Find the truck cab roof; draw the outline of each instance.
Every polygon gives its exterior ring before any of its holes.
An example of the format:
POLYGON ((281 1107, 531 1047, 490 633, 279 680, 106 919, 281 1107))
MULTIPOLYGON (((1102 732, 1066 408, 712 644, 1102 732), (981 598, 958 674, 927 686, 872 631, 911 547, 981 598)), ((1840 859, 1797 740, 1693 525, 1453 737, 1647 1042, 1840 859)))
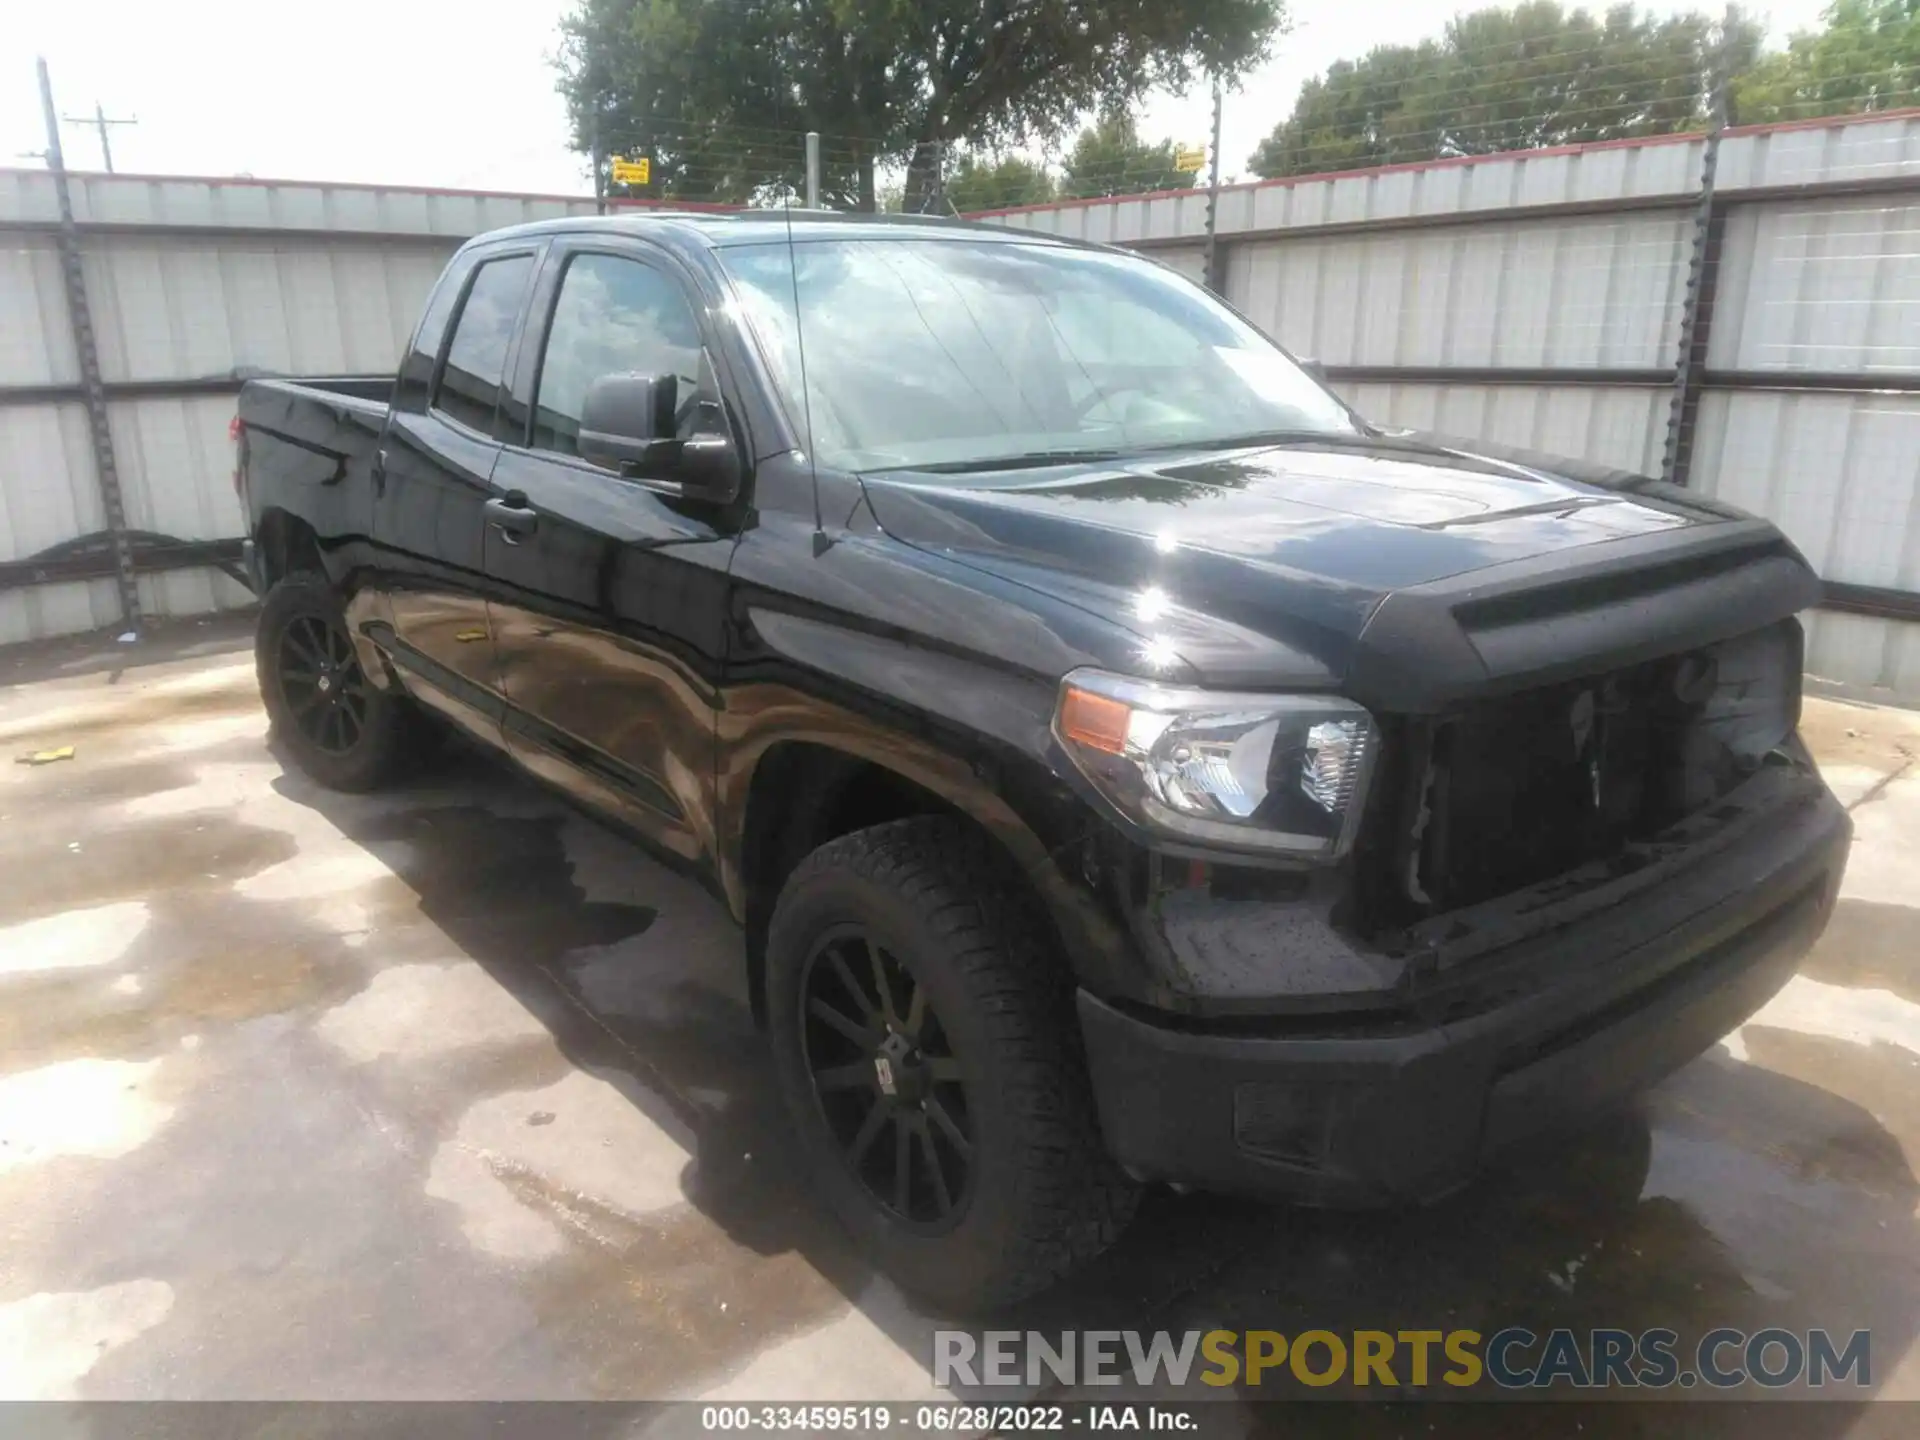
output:
POLYGON ((659 239, 673 238, 713 247, 765 243, 770 239, 785 238, 790 223, 796 240, 831 238, 856 240, 916 238, 1038 244, 1078 248, 1098 248, 1065 238, 948 217, 854 213, 821 210, 756 208, 733 211, 655 209, 538 221, 491 231, 475 239, 490 242, 536 235, 592 233, 627 234, 659 239))

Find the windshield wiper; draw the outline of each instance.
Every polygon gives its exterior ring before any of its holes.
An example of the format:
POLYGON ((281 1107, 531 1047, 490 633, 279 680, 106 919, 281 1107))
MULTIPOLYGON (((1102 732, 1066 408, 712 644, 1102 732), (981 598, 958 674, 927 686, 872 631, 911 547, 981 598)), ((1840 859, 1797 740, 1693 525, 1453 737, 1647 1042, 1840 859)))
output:
POLYGON ((960 474, 1115 461, 1122 458, 1122 451, 1110 448, 1031 451, 1012 455, 888 467, 869 471, 865 473, 888 473, 906 471, 940 474, 960 474))

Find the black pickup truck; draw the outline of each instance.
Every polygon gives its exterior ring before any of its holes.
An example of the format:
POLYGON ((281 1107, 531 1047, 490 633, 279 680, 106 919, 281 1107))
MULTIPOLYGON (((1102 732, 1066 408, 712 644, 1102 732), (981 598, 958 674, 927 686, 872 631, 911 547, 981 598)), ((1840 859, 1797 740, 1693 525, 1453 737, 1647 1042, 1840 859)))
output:
POLYGON ((451 721, 705 880, 743 928, 746 975, 814 1181, 877 1261, 908 1285, 950 1303, 987 1306, 1044 1287, 1114 1239, 1149 1181, 1337 1205, 1421 1201, 1460 1187, 1493 1150, 1598 1113, 1712 1045, 1780 987, 1830 914, 1850 827, 1798 738, 1803 610, 1817 581, 1772 526, 1648 478, 1374 429, 1204 289, 1137 255, 972 225, 864 217, 658 214, 526 225, 475 239, 450 261, 393 382, 249 382, 234 429, 262 609, 256 653, 264 699, 285 754, 322 784, 357 790, 401 777, 425 716, 451 721))

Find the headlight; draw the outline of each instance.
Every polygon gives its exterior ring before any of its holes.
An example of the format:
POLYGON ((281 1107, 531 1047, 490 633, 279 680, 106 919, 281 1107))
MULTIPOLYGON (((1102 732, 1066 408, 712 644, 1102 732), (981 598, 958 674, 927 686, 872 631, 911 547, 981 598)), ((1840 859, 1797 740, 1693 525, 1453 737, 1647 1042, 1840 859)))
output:
POLYGON ((1241 694, 1175 688, 1092 670, 1077 670, 1065 678, 1053 728, 1081 772, 1124 814, 1139 824, 1197 843, 1279 853, 1314 860, 1336 859, 1351 846, 1378 742, 1378 733, 1366 709, 1336 697, 1241 694))

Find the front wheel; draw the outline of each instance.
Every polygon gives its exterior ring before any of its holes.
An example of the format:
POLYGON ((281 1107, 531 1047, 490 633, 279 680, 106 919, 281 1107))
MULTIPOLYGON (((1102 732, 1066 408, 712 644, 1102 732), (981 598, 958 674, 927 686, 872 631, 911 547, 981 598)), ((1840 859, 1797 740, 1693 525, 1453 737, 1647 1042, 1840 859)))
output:
POLYGON ((1046 1288, 1113 1242, 1132 1215, 1138 1194, 1104 1149, 1082 1059, 1070 980, 1040 939, 1043 923, 1017 876, 983 837, 958 820, 926 816, 839 837, 808 856, 784 885, 769 926, 766 978, 772 1043, 782 1088, 814 1180, 832 1209, 884 1270, 910 1289, 946 1304, 973 1310, 1001 1305, 1046 1288))
POLYGON ((334 790, 366 792, 395 779, 418 740, 419 719, 403 696, 375 687, 362 670, 335 593, 323 576, 298 571, 273 584, 263 603, 256 635, 256 669, 264 705, 283 754, 308 776, 334 790))

